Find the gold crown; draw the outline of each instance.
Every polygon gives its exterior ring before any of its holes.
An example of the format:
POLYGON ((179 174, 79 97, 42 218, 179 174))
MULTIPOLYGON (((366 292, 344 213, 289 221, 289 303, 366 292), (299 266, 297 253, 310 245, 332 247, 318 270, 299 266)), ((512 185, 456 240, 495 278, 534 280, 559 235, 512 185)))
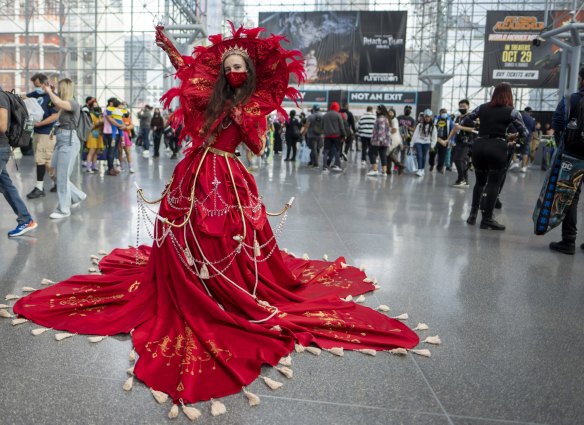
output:
POLYGON ((243 48, 236 45, 229 48, 224 51, 221 58, 221 62, 222 62, 229 56, 235 54, 245 57, 249 59, 249 54, 247 50, 243 48))

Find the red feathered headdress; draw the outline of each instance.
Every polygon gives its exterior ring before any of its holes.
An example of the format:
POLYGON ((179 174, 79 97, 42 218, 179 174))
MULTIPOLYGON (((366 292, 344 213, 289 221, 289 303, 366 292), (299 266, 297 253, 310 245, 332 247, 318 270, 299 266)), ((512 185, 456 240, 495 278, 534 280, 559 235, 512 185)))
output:
MULTIPOLYGON (((171 125, 175 128, 182 124, 181 139, 188 135, 193 139, 193 146, 201 146, 206 135, 200 133, 205 121, 205 113, 210 96, 219 76, 223 56, 226 51, 232 49, 244 49, 256 67, 256 91, 248 102, 238 111, 238 120, 244 135, 262 135, 265 130, 266 122, 265 116, 275 110, 287 116, 281 105, 285 97, 295 101, 300 100, 300 93, 294 88, 288 86, 290 74, 294 74, 300 84, 304 79, 304 66, 301 52, 296 50, 286 50, 281 45, 281 41, 288 41, 282 36, 271 35, 267 38, 258 38, 263 28, 237 28, 230 22, 232 33, 231 37, 223 38, 221 34, 208 37, 212 45, 195 47, 192 56, 181 56, 165 35, 161 26, 157 26, 157 44, 165 50, 176 69, 176 77, 181 80, 180 85, 169 90, 162 98, 165 108, 169 107, 173 99, 178 97, 180 105, 171 116, 171 125)), ((220 116, 209 131, 213 131, 225 116, 220 116)))

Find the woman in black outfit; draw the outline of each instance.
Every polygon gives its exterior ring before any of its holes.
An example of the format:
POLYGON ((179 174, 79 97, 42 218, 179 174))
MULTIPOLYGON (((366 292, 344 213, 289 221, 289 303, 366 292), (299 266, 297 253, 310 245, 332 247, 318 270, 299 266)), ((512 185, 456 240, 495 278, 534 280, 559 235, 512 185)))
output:
POLYGON ((160 112, 159 108, 155 108, 150 124, 153 135, 154 147, 154 153, 153 157, 155 158, 159 157, 160 144, 164 128, 164 120, 160 112))
POLYGON ((294 162, 296 160, 297 148, 297 143, 300 141, 302 124, 296 117, 296 110, 291 110, 289 114, 289 121, 285 125, 286 130, 285 135, 286 142, 287 146, 286 156, 285 161, 290 161, 294 162))
POLYGON ((512 123, 522 136, 527 138, 528 133, 520 113, 513 107, 513 99, 511 87, 508 83, 500 83, 495 88, 490 102, 481 105, 463 119, 463 126, 471 126, 476 119, 480 117, 479 135, 472 148, 472 161, 475 169, 476 183, 473 191, 472 208, 466 223, 475 225, 479 208, 483 196, 481 229, 505 230, 505 226, 497 222, 493 217, 493 211, 498 195, 501 182, 506 173, 508 153, 508 143, 506 137, 506 129, 512 123))

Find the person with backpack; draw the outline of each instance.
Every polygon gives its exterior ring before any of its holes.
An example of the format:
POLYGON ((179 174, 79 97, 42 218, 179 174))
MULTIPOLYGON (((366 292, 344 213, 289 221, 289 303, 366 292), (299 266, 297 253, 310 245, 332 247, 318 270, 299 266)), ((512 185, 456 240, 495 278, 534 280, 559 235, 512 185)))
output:
POLYGON ((297 148, 297 144, 301 138, 301 130, 302 126, 300 122, 296 116, 296 110, 291 110, 289 114, 289 121, 285 125, 285 136, 287 148, 285 161, 290 161, 294 162, 296 160, 297 148))
POLYGON ((345 125, 339 112, 340 110, 340 105, 336 102, 332 102, 327 113, 323 115, 323 128, 324 136, 323 159, 323 172, 328 172, 331 162, 335 161, 332 170, 338 172, 342 171, 340 157, 342 146, 342 141, 346 136, 345 125))
POLYGON ((304 126, 302 130, 303 134, 305 134, 307 139, 307 143, 310 150, 310 160, 308 164, 308 167, 318 168, 318 159, 321 148, 322 149, 324 129, 323 126, 323 116, 318 105, 315 104, 312 109, 311 113, 307 118, 304 126))
POLYGON ((35 88, 32 92, 26 94, 25 97, 35 99, 39 104, 43 110, 43 120, 34 123, 33 147, 34 157, 36 165, 36 181, 35 186, 30 193, 26 194, 28 199, 34 199, 45 196, 44 185, 44 178, 47 173, 51 176, 52 172, 50 165, 52 156, 55 148, 55 138, 50 136, 55 122, 58 120, 58 112, 55 108, 50 99, 43 89, 43 85, 48 84, 48 78, 45 74, 37 73, 31 77, 30 81, 34 84, 35 88))
POLYGON ((55 151, 52 160, 52 165, 56 173, 56 178, 58 202, 54 212, 48 216, 52 219, 58 219, 67 217, 71 215, 71 208, 77 206, 88 196, 73 184, 70 178, 80 153, 80 141, 77 135, 77 126, 80 120, 80 105, 74 98, 74 82, 66 77, 58 82, 58 96, 49 85, 45 85, 44 89, 49 95, 54 105, 60 110, 55 151))
MULTIPOLYGON (((584 68, 581 68, 578 75, 579 91, 572 94, 567 98, 560 101, 553 115, 552 122, 552 127, 558 141, 563 137, 564 148, 564 152, 575 157, 584 159, 584 138, 582 135, 584 131, 584 68)), ((578 206, 582 185, 582 179, 580 179, 574 196, 566 214, 562 222, 562 227, 561 231, 562 237, 561 241, 557 242, 551 242, 549 248, 554 251, 570 255, 574 255, 577 235, 577 224, 578 206)), ((584 250, 584 243, 579 246, 584 250)))
MULTIPOLYGON (((11 104, 16 103, 18 100, 14 94, 5 92, 0 89, 0 191, 14 212, 17 216, 17 227, 7 233, 9 237, 16 237, 24 234, 38 227, 38 224, 34 221, 25 204, 13 183, 7 171, 7 165, 12 153, 12 148, 11 143, 15 140, 10 140, 8 134, 14 121, 15 116, 11 104), (15 96, 12 102, 10 96, 15 96)), ((23 104, 20 108, 26 109, 23 104)), ((10 133, 14 134, 16 132, 12 131, 10 133)), ((13 127, 12 130, 17 130, 13 127)))

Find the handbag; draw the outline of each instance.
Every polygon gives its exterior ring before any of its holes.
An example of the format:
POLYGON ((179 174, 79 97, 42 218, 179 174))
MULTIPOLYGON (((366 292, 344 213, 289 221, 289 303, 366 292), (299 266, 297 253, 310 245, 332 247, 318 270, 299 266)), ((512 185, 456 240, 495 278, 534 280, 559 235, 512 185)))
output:
POLYGON ((305 141, 304 140, 301 144, 299 151, 299 159, 300 163, 309 163, 310 161, 310 154, 311 150, 310 149, 307 145, 305 141))
POLYGON ((417 159, 413 149, 412 147, 408 147, 406 152, 405 163, 405 171, 408 173, 414 173, 418 171, 417 159))

